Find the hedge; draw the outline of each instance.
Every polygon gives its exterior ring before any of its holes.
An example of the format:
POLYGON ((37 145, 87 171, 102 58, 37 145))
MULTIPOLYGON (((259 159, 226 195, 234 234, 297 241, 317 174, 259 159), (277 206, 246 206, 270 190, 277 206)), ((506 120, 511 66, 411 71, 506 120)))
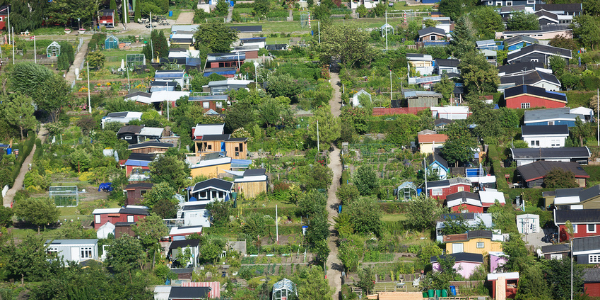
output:
POLYGON ((498 152, 497 146, 491 145, 489 147, 489 158, 492 162, 492 170, 493 174, 495 174, 497 182, 497 186, 498 190, 506 193, 510 189, 505 179, 505 171, 501 164, 502 161, 498 152))
POLYGON ((23 163, 25 159, 31 152, 35 143, 36 139, 36 133, 31 131, 30 131, 28 135, 28 139, 22 144, 20 144, 16 147, 19 151, 19 156, 15 163, 15 167, 13 170, 11 177, 11 188, 14 183, 20 172, 23 163))
POLYGON ((583 166, 584 170, 590 175, 589 181, 600 181, 600 166, 586 165, 588 166, 583 166))
POLYGON ((567 106, 571 108, 576 108, 581 106, 585 107, 589 107, 590 101, 591 98, 596 95, 596 91, 567 91, 566 93, 568 101, 568 102, 567 106))

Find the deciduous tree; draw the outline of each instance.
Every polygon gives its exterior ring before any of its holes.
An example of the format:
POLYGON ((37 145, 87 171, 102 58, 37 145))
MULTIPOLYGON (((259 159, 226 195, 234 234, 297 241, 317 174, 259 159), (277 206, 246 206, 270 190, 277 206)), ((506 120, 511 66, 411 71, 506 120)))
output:
POLYGON ((423 230, 432 226, 435 226, 435 223, 437 220, 445 210, 438 203, 435 199, 427 197, 421 195, 417 197, 414 197, 412 201, 410 201, 407 210, 408 214, 407 214, 409 222, 408 222, 414 229, 419 230, 423 230))
MULTIPOLYGON (((201 44, 207 47, 213 52, 218 53, 228 53, 230 50, 230 46, 233 41, 237 40, 237 31, 231 28, 222 23, 212 22, 200 25, 198 30, 194 34, 196 45, 196 49, 199 49, 201 44)), ((255 2, 255 9, 257 4, 255 2)))
POLYGON ((60 213, 54 202, 48 198, 25 198, 27 199, 22 199, 17 202, 14 209, 17 216, 22 219, 38 227, 38 235, 40 232, 40 227, 55 223, 58 221, 60 213))
POLYGON ((356 285, 362 289, 365 294, 369 294, 373 289, 375 285, 375 275, 376 275, 373 269, 369 267, 364 267, 363 269, 358 272, 359 280, 356 284, 356 285))
POLYGON ((341 134, 341 129, 340 120, 332 115, 330 107, 328 105, 317 108, 313 112, 313 116, 310 121, 308 132, 309 137, 312 141, 317 142, 317 122, 318 120, 319 132, 319 139, 320 145, 322 150, 328 149, 330 144, 339 138, 341 134))
POLYGON ((590 15, 581 15, 575 17, 571 26, 574 36, 579 38, 579 42, 585 47, 591 47, 593 51, 596 45, 600 42, 600 22, 594 17, 590 15))
POLYGON ((375 51, 370 42, 369 34, 363 30, 359 30, 354 26, 343 24, 345 25, 335 25, 327 26, 321 30, 321 38, 322 60, 328 62, 333 58, 340 59, 341 63, 351 67, 357 64, 370 62, 375 55, 375 51))
POLYGON ((573 172, 566 170, 555 168, 548 173, 544 179, 544 186, 547 188, 575 188, 579 186, 576 181, 573 172))
POLYGON ((512 15, 507 21, 506 25, 508 30, 514 31, 525 30, 537 30, 540 28, 538 19, 537 15, 520 11, 516 11, 512 15))
POLYGON ((190 169, 184 162, 179 160, 175 157, 169 156, 159 156, 158 159, 150 163, 149 167, 151 174, 151 178, 153 183, 158 184, 156 183, 166 182, 174 189, 178 189, 183 187, 186 179, 190 176, 190 169))
POLYGON ((314 266, 309 267, 305 279, 304 277, 299 285, 298 297, 301 299, 306 299, 325 300, 331 299, 334 291, 330 286, 328 281, 323 275, 324 273, 322 268, 318 266, 314 266))
POLYGON ((103 53, 99 51, 92 51, 94 52, 89 52, 86 57, 86 59, 89 64, 90 68, 98 70, 104 66, 105 59, 106 59, 103 53))
POLYGON ((374 233, 377 236, 381 236, 383 227, 381 220, 382 213, 379 205, 375 199, 364 197, 361 198, 353 202, 348 206, 346 214, 350 215, 350 220, 353 228, 357 233, 364 234, 374 233))
POLYGON ((474 27, 477 32, 477 39, 495 39, 495 32, 502 31, 504 30, 504 25, 501 17, 496 11, 493 7, 487 6, 480 6, 475 9, 469 13, 469 14, 472 19, 477 21, 473 23, 474 27))
POLYGON ((361 195, 370 195, 376 192, 378 188, 378 179, 376 174, 372 167, 367 165, 361 165, 356 171, 353 177, 353 182, 356 187, 361 195))
POLYGON ((33 99, 20 93, 17 93, 12 95, 11 99, 4 99, 3 111, 5 119, 9 124, 18 128, 21 135, 21 140, 24 140, 24 133, 28 130, 33 130, 37 124, 37 121, 34 115, 35 109, 33 105, 33 99))
POLYGON ((455 85, 453 81, 449 79, 447 75, 442 75, 442 80, 434 85, 434 90, 439 93, 441 93, 446 104, 447 103, 448 103, 454 90, 455 85))
POLYGON ((469 162, 473 160, 473 150, 477 148, 477 140, 472 135, 465 121, 457 121, 449 126, 446 132, 448 138, 444 144, 444 146, 441 151, 442 156, 451 164, 458 166, 458 163, 463 162, 469 162))
POLYGON ((164 223, 162 217, 154 213, 153 213, 141 219, 136 222, 135 226, 131 226, 133 231, 141 241, 143 247, 148 250, 156 250, 160 249, 159 242, 161 238, 166 236, 170 233, 167 227, 164 223))
POLYGON ((141 268, 144 251, 140 240, 125 234, 121 237, 113 241, 112 245, 107 250, 107 258, 105 262, 108 266, 112 266, 117 272, 123 272, 137 268, 141 268))
POLYGON ((485 92, 494 92, 501 81, 497 75, 497 69, 491 65, 481 53, 476 52, 472 52, 463 58, 459 65, 459 68, 461 72, 461 76, 469 93, 471 92, 481 94, 485 92))

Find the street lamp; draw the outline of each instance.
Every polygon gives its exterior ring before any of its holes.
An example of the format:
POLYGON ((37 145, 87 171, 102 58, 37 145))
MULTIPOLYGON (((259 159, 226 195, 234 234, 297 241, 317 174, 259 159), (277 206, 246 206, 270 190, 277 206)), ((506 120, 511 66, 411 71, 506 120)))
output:
POLYGON ((80 18, 78 18, 78 30, 82 29, 81 28, 80 22, 80 18))

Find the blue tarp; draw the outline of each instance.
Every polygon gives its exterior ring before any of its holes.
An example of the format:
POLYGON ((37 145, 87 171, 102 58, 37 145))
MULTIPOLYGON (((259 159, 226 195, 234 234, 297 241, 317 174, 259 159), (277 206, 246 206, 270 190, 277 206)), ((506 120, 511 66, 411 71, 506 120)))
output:
POLYGON ((149 166, 150 161, 144 161, 132 160, 128 160, 125 162, 125 166, 138 166, 145 167, 149 166))
POLYGON ((234 75, 236 74, 236 70, 233 70, 229 71, 220 71, 212 72, 214 71, 204 72, 204 77, 208 77, 212 74, 214 73, 220 75, 234 75))

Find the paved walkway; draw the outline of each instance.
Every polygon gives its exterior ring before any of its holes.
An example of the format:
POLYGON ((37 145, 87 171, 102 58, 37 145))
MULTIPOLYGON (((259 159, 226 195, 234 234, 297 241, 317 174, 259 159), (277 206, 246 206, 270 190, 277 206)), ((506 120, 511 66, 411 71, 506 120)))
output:
MULTIPOLYGON (((20 172, 15 181, 12 187, 8 190, 6 195, 3 199, 3 203, 4 207, 12 207, 13 200, 15 195, 18 190, 22 189, 25 175, 29 171, 29 166, 32 162, 33 157, 36 150, 36 146, 34 142, 34 145, 30 153, 23 163, 20 172)), ((38 134, 38 139, 39 137, 43 144, 45 140, 48 132, 42 124, 41 128, 38 134)))
POLYGON ((193 24, 194 12, 181 12, 176 21, 175 24, 181 24, 186 25, 193 24))
POLYGON ((226 19, 226 23, 231 23, 232 19, 233 7, 229 6, 228 11, 227 17, 226 19))
MULTIPOLYGON (((339 299, 339 294, 341 290, 341 273, 343 270, 343 265, 338 257, 337 237, 337 233, 334 228, 335 223, 334 219, 338 214, 338 210, 339 200, 337 199, 336 192, 340 185, 342 170, 342 166, 340 156, 340 150, 334 146, 334 151, 330 152, 329 159, 330 162, 328 166, 333 172, 333 176, 332 183, 328 190, 328 199, 327 203, 328 215, 328 220, 330 224, 330 237, 328 241, 328 245, 330 249, 330 253, 326 264, 328 268, 327 272, 327 276, 330 286, 336 291, 333 295, 333 299, 339 299)), ((334 95, 330 101, 331 111, 335 117, 339 117, 341 112, 341 93, 338 85, 339 81, 339 77, 337 73, 331 73, 331 83, 334 89, 334 95)))
POLYGON ((75 69, 80 67, 85 60, 85 57, 87 53, 88 49, 88 45, 91 39, 91 36, 87 37, 86 35, 85 37, 83 37, 84 41, 82 46, 80 50, 76 55, 73 63, 69 69, 67 74, 65 77, 65 79, 69 85, 76 79, 75 70, 75 69))

